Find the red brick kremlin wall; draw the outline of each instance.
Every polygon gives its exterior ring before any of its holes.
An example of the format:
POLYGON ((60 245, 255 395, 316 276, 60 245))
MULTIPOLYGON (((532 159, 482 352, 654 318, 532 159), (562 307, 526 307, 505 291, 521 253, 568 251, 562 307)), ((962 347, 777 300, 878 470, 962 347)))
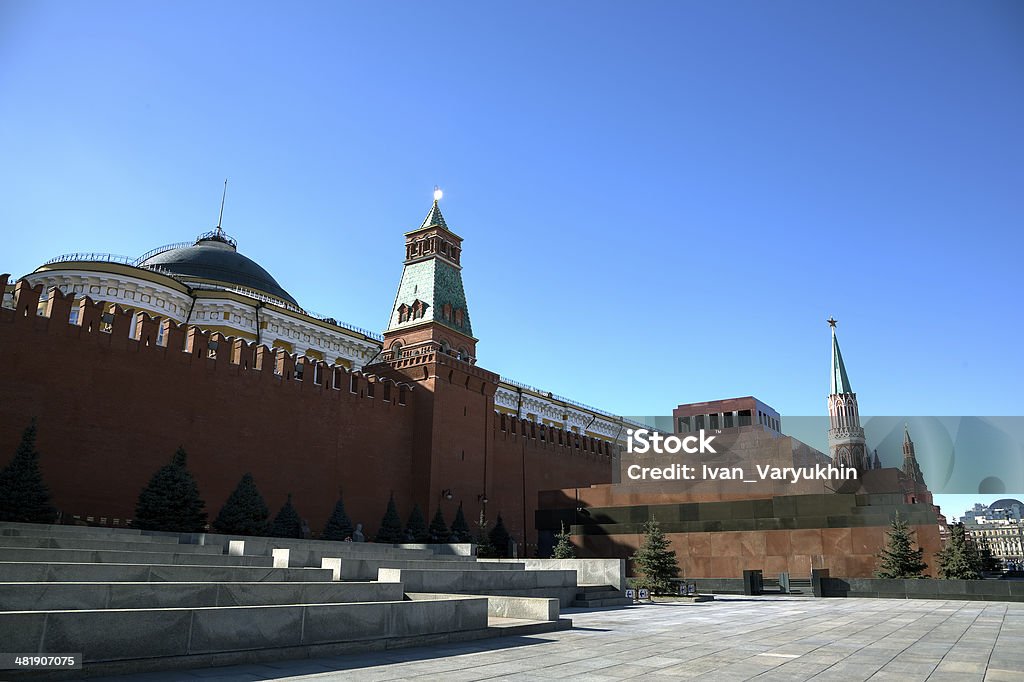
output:
POLYGON ((244 472, 251 472, 274 515, 290 492, 300 514, 318 534, 342 489, 349 516, 373 538, 392 491, 404 521, 417 501, 429 521, 439 503, 450 525, 460 500, 471 525, 476 521, 485 497, 488 517, 501 513, 513 537, 521 541, 525 523, 528 543, 537 542, 532 520, 539 491, 611 481, 611 453, 598 452, 598 441, 547 428, 544 439, 510 432, 512 419, 502 422, 492 403, 498 375, 447 356, 431 355, 413 366, 378 366, 362 374, 144 315, 133 330, 133 311, 115 308, 107 324, 103 316, 109 307, 86 298, 80 302, 77 324, 68 323, 73 299, 52 288, 47 295, 45 316, 35 314, 43 290, 18 282, 15 310, 0 309, 0 463, 9 461, 30 418, 37 418, 43 476, 64 516, 125 521, 133 517, 137 495, 154 473, 183 445, 212 520, 244 472), (453 500, 441 498, 443 489, 453 490, 453 500))

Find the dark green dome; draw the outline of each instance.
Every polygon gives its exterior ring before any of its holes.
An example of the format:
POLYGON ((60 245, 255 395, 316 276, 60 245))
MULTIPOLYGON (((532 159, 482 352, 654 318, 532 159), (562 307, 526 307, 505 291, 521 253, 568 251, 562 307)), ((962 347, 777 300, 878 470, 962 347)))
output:
POLYGON ((1024 513, 1024 503, 1016 499, 1010 498, 1004 498, 992 503, 989 507, 989 511, 993 513, 997 511, 1012 512, 1013 507, 1016 506, 1024 513))
POLYGON ((298 306, 294 298, 259 264, 237 252, 236 242, 221 231, 201 235, 193 245, 171 247, 149 256, 137 264, 141 267, 154 267, 186 279, 197 278, 255 290, 298 306))

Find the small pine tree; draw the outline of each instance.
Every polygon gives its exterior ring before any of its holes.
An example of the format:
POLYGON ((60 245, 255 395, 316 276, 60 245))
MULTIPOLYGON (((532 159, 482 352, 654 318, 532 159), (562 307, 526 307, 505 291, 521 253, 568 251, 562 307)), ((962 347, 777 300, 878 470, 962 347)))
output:
POLYGON ((257 536, 267 536, 270 531, 268 520, 269 510, 250 473, 246 473, 226 501, 213 524, 213 529, 219 533, 234 535, 257 536))
POLYGON ((488 531, 489 524, 485 521, 481 512, 481 519, 478 525, 478 530, 476 540, 477 558, 497 558, 498 554, 490 539, 490 534, 488 531))
POLYGON ((275 517, 271 528, 270 535, 274 537, 289 538, 303 538, 301 518, 294 506, 292 500, 292 495, 289 493, 286 501, 275 517))
POLYGON ((380 527, 375 537, 375 542, 380 543, 396 544, 403 542, 403 532, 401 520, 392 494, 389 499, 386 512, 382 519, 380 527))
POLYGON ((641 546, 631 557, 640 576, 634 581, 635 587, 649 589, 652 594, 673 594, 672 580, 678 576, 679 570, 675 551, 670 548, 670 543, 656 519, 652 517, 643 526, 645 537, 641 546))
POLYGON ((913 533, 906 522, 902 520, 897 511, 887 534, 887 544, 885 549, 878 555, 879 565, 875 572, 876 578, 887 579, 920 578, 927 565, 923 560, 923 550, 919 548, 914 549, 913 533))
POLYGON ((353 524, 347 515, 345 510, 342 496, 340 494, 338 500, 320 539, 329 540, 344 540, 347 538, 351 538, 354 532, 353 524))
POLYGON ((462 503, 460 502, 454 519, 451 528, 452 537, 456 538, 456 542, 467 543, 472 541, 472 534, 464 516, 462 503))
POLYGON ((981 556, 966 534, 964 523, 955 523, 950 525, 950 537, 948 543, 937 555, 939 577, 945 579, 958 579, 969 580, 980 579, 981 561, 981 556))
POLYGON ((571 540, 571 535, 568 531, 564 522, 561 525, 561 531, 555 534, 556 542, 553 551, 553 559, 572 559, 576 558, 574 547, 571 540))
POLYGON ((445 543, 449 540, 451 533, 444 519, 440 506, 438 506, 434 517, 429 527, 430 542, 435 543, 445 543))
POLYGON ((1001 560, 994 556, 987 538, 982 535, 978 540, 977 546, 981 564, 981 571, 986 572, 998 572, 1002 571, 1001 560))
POLYGON ((413 508, 406 525, 404 536, 407 542, 422 543, 428 543, 430 540, 430 533, 424 517, 417 502, 413 508))
POLYGON ((488 537, 497 557, 507 558, 509 554, 509 550, 510 536, 503 522, 501 514, 499 513, 496 520, 495 525, 488 534, 488 537))
POLYGON ((134 527, 146 530, 181 532, 204 532, 206 525, 207 514, 204 509, 205 504, 200 497, 198 487, 187 467, 187 455, 184 449, 179 447, 171 462, 158 470, 139 496, 135 512, 134 527))
POLYGON ((23 432, 21 441, 12 460, 0 473, 0 521, 9 521, 35 523, 53 523, 58 512, 51 503, 50 494, 43 480, 39 465, 40 454, 36 448, 37 426, 34 417, 23 432))

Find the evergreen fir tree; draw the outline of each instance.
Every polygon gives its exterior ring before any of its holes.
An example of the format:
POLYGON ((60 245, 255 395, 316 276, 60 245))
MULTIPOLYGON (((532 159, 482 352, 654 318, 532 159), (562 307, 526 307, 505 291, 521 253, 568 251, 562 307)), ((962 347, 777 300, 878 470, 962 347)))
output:
POLYGON ((274 537, 289 538, 302 538, 302 523, 301 518, 293 505, 291 492, 289 493, 286 501, 275 517, 271 528, 270 535, 274 537))
POLYGON ((204 509, 205 505, 199 494, 198 486, 186 466, 187 455, 184 449, 179 447, 171 462, 157 471, 139 496, 135 512, 134 527, 146 530, 181 532, 204 532, 206 525, 207 514, 204 509))
POLYGON ((488 537, 497 557, 503 558, 507 558, 509 554, 509 550, 510 536, 503 522, 501 514, 499 513, 496 520, 495 525, 488 534, 488 537))
POLYGON ((467 543, 472 541, 472 534, 464 516, 462 503, 460 501, 457 512, 452 524, 451 529, 452 537, 456 538, 456 542, 467 543))
POLYGON ((389 500, 386 512, 382 519, 380 527, 375 538, 375 542, 380 543, 396 544, 403 542, 403 532, 401 520, 392 494, 389 500))
POLYGON ((440 506, 438 506, 434 517, 429 527, 430 542, 435 543, 446 543, 451 535, 443 516, 440 506))
POLYGON ((7 521, 37 523, 53 523, 58 511, 53 507, 48 489, 43 481, 39 465, 39 453, 36 448, 37 427, 34 417, 23 432, 21 441, 12 460, 0 473, 0 521, 7 521))
POLYGON ((420 543, 426 543, 430 542, 430 533, 424 517, 417 502, 414 506, 406 525, 405 536, 407 542, 420 543))
POLYGON ((982 535, 977 543, 978 551, 981 562, 981 572, 998 572, 1002 571, 1001 560, 994 556, 987 538, 982 535))
POLYGON ((481 511, 481 518, 476 539, 477 558, 497 558, 498 554, 490 539, 490 535, 488 531, 489 524, 484 520, 483 514, 481 511))
POLYGON ((679 569, 675 551, 670 548, 670 543, 656 519, 652 517, 643 526, 645 536, 642 545, 631 557, 639 576, 634 582, 636 587, 650 590, 651 594, 673 594, 672 579, 678 577, 679 569))
POLYGON ((939 578, 971 580, 980 579, 981 561, 981 556, 966 534, 964 523, 955 523, 950 525, 950 536, 948 544, 937 554, 939 578))
POLYGON ((338 500, 320 539, 329 540, 344 540, 351 537, 354 532, 354 528, 345 510, 342 496, 340 494, 338 500))
POLYGON ((557 559, 572 559, 576 558, 574 548, 571 539, 571 535, 568 531, 564 522, 561 525, 561 531, 555 534, 556 542, 553 550, 553 554, 552 558, 557 559))
POLYGON ((270 532, 268 520, 269 510, 250 473, 246 473, 226 501, 213 524, 213 528, 216 532, 230 535, 265 536, 270 532))
POLYGON ((919 548, 914 549, 913 533, 906 522, 902 520, 897 511, 887 534, 887 545, 879 555, 879 565, 875 572, 876 578, 887 579, 920 578, 927 565, 923 560, 923 550, 919 548))

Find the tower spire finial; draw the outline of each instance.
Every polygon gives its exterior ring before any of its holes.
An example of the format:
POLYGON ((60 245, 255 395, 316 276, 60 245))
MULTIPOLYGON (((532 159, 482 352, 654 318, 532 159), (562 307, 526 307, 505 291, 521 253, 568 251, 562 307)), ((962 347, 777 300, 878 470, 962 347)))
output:
POLYGON ((838 394, 853 393, 840 350, 835 330, 837 322, 834 318, 830 317, 828 322, 832 332, 832 354, 830 380, 831 390, 831 394, 838 394))
POLYGON ((222 225, 222 221, 226 197, 226 191, 228 182, 228 178, 225 178, 221 204, 216 229, 216 233, 220 236, 223 232, 222 225))
POLYGON ((831 345, 830 394, 828 400, 830 420, 829 441, 833 460, 861 471, 873 468, 873 463, 866 448, 864 431, 860 424, 859 410, 856 396, 851 386, 840 350, 835 328, 837 321, 831 316, 827 321, 831 330, 831 345))
POLYGON ((442 190, 440 189, 438 185, 434 185, 433 197, 434 205, 437 205, 438 201, 442 198, 443 194, 442 190))

